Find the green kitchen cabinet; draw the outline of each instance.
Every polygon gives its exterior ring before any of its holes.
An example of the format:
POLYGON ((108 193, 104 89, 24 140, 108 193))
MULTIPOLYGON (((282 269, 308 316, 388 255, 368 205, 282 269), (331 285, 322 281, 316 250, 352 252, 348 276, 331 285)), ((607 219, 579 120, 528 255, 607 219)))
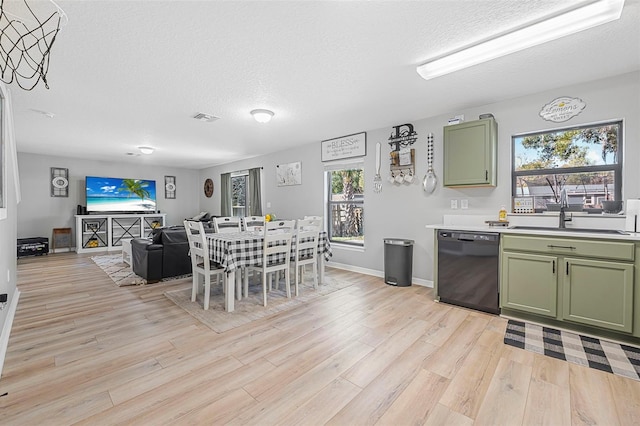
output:
POLYGON ((562 319, 623 332, 632 332, 633 306, 634 266, 626 263, 605 261, 566 258, 564 262, 564 270, 562 319))
POLYGON ((557 257, 551 256, 523 253, 504 253, 502 259, 502 279, 504 283, 501 293, 501 307, 523 311, 555 318, 557 314, 557 257))
POLYGON ((443 143, 444 147, 444 173, 443 186, 449 187, 496 186, 497 176, 497 124, 493 118, 488 118, 444 127, 443 143))
POLYGON ((640 330, 634 330, 634 310, 637 306, 635 266, 635 243, 628 241, 616 241, 601 239, 502 234, 501 246, 500 307, 512 313, 520 312, 554 320, 595 327, 612 331, 640 335, 640 330))

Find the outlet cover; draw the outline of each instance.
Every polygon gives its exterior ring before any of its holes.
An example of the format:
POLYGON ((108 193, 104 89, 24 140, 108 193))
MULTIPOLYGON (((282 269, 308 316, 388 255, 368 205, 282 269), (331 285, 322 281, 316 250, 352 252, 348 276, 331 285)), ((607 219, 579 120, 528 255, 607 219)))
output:
POLYGON ((468 209, 468 200, 466 199, 461 199, 460 201, 460 205, 461 209, 468 209))
POLYGON ((454 199, 452 199, 450 205, 452 210, 453 209, 458 209, 458 200, 454 199))

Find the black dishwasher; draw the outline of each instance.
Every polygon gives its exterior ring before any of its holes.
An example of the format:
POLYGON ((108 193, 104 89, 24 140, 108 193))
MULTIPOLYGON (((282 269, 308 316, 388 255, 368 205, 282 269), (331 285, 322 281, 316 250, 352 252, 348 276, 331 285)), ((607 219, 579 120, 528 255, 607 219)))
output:
POLYGON ((478 310, 496 314, 500 313, 499 302, 498 272, 499 264, 499 234, 462 231, 452 231, 438 230, 438 237, 437 288, 440 301, 478 310))

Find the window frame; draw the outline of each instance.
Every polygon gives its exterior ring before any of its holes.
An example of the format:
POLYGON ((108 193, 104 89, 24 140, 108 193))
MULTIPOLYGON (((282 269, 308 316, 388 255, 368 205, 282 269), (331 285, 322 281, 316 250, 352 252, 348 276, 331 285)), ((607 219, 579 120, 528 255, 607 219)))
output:
POLYGON ((231 212, 232 216, 237 217, 244 217, 251 216, 247 213, 250 211, 250 197, 248 196, 250 188, 249 187, 249 170, 242 170, 240 171, 232 172, 230 176, 231 192, 231 212), (245 213, 241 216, 236 216, 234 210, 242 208, 233 204, 233 179, 241 177, 245 179, 245 192, 244 196, 245 200, 245 204, 243 208, 245 213))
POLYGON ((614 200, 623 200, 622 195, 622 191, 624 143, 624 123, 623 119, 613 119, 600 122, 582 124, 569 127, 563 127, 516 134, 511 136, 511 189, 512 197, 519 196, 517 192, 517 177, 522 176, 564 174, 591 173, 595 172, 612 171, 614 175, 614 200), (536 135, 540 135, 548 133, 557 133, 596 127, 611 126, 618 126, 617 143, 617 163, 612 164, 572 167, 566 167, 551 169, 539 169, 516 171, 516 151, 515 147, 516 139, 536 135))
MULTIPOLYGON (((364 162, 350 163, 339 164, 332 167, 326 167, 324 173, 325 185, 325 208, 326 226, 329 242, 333 245, 341 245, 347 247, 358 249, 364 249, 366 235, 364 223, 365 197, 365 187, 362 188, 362 196, 360 200, 340 201, 332 201, 332 187, 331 174, 337 171, 358 169, 365 173, 364 162), (363 214, 362 229, 362 241, 358 242, 341 240, 337 240, 333 238, 332 213, 332 206, 342 204, 350 204, 358 206, 362 209, 363 214)), ((365 182, 367 181, 363 178, 365 182)))

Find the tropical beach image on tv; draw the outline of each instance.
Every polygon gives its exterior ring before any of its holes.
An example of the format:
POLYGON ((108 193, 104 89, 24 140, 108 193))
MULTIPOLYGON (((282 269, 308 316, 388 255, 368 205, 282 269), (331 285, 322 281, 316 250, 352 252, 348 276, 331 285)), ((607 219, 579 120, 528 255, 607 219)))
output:
POLYGON ((156 208, 156 188, 155 181, 151 180, 131 179, 100 177, 86 176, 86 206, 88 212, 155 212, 156 208))

